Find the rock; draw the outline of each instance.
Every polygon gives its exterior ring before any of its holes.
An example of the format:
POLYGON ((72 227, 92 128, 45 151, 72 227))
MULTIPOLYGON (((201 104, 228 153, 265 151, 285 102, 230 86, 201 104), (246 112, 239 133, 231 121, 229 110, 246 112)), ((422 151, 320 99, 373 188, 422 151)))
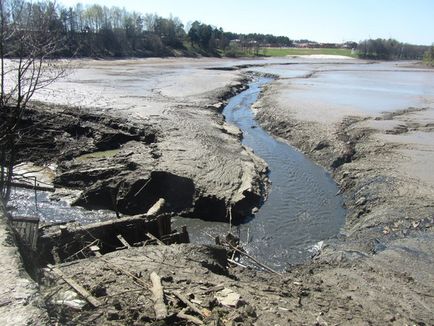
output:
POLYGON ((224 289, 220 291, 215 294, 215 297, 219 303, 220 304, 227 307, 237 307, 238 304, 240 300, 240 294, 239 294, 228 288, 224 288, 224 289))
POLYGON ((256 318, 257 316, 255 309, 251 306, 252 305, 247 304, 244 309, 245 309, 246 314, 251 317, 256 318))
POLYGON ((358 199, 355 203, 356 206, 359 206, 364 205, 367 201, 366 197, 362 197, 358 199))
POLYGON ((321 140, 315 147, 313 150, 315 151, 320 150, 321 150, 330 146, 330 144, 326 141, 325 140, 321 140))
POLYGON ((57 295, 54 298, 53 303, 57 305, 62 305, 66 306, 75 310, 80 310, 86 305, 86 301, 79 299, 79 297, 77 293, 73 291, 69 290, 66 291, 62 292, 61 292, 57 295))

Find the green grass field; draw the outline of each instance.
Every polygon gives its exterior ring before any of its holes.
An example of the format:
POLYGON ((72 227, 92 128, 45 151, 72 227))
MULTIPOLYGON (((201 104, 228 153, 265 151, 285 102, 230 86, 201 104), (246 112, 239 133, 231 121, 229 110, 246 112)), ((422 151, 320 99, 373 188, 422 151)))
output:
POLYGON ((357 55, 352 53, 351 49, 347 49, 325 48, 267 48, 260 50, 260 54, 265 56, 278 57, 292 55, 315 55, 313 54, 322 55, 338 55, 352 57, 356 57, 357 55))

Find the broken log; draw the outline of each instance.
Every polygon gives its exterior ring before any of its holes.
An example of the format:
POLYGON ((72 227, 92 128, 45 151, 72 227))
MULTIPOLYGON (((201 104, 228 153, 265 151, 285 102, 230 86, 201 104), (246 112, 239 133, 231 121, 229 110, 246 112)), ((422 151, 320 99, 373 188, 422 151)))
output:
POLYGON ((164 302, 164 297, 163 288, 161 282, 161 278, 154 272, 150 273, 150 278, 153 285, 151 289, 152 295, 153 293, 154 308, 156 319, 159 320, 166 318, 168 313, 167 308, 164 302))
POLYGON ((96 308, 100 306, 102 304, 85 289, 75 281, 72 279, 63 274, 63 272, 59 269, 48 263, 47 267, 54 275, 58 277, 63 279, 66 283, 76 291, 84 298, 94 307, 96 308))

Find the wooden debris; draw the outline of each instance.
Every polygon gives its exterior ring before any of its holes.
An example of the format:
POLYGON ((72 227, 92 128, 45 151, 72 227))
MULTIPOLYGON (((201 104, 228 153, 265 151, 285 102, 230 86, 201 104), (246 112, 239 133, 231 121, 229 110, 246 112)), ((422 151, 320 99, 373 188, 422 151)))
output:
POLYGON ((222 284, 220 284, 208 289, 205 291, 203 292, 206 294, 213 292, 216 292, 221 290, 224 289, 224 285, 222 284))
POLYGON ((154 308, 156 319, 159 320, 166 318, 168 313, 167 308, 164 302, 164 297, 163 288, 161 282, 161 278, 154 272, 150 273, 150 278, 153 285, 151 289, 152 295, 153 293, 154 308))
POLYGON ((130 248, 130 245, 120 233, 119 235, 118 233, 117 238, 123 245, 124 246, 127 248, 130 248))
POLYGON ((84 298, 94 307, 96 308, 100 306, 102 304, 94 297, 85 289, 75 281, 72 279, 63 274, 63 272, 59 269, 48 263, 47 267, 54 275, 60 278, 61 278, 84 298))
POLYGON ((229 262, 233 264, 243 268, 247 268, 247 266, 240 263, 232 259, 228 259, 228 263, 229 262))
POLYGON ((101 260, 105 262, 107 267, 116 272, 119 272, 130 277, 139 285, 143 288, 148 290, 148 285, 142 280, 136 276, 129 272, 114 264, 103 258, 100 258, 101 260))
POLYGON ((191 302, 183 295, 179 292, 178 291, 174 291, 173 294, 185 304, 187 305, 189 309, 190 309, 196 313, 203 317, 205 317, 204 313, 191 302))
POLYGON ((146 215, 149 216, 157 215, 163 208, 166 202, 164 198, 159 198, 157 202, 147 211, 146 215))
POLYGON ((146 236, 152 240, 156 241, 158 245, 164 245, 166 244, 159 239, 150 233, 146 233, 146 236))
POLYGON ((197 325, 204 325, 204 323, 199 319, 193 316, 186 314, 187 308, 185 308, 181 310, 177 315, 178 318, 184 319, 193 323, 197 325))
POLYGON ((257 259, 243 251, 235 247, 230 244, 228 244, 232 249, 245 256, 254 262, 261 267, 277 275, 281 276, 282 275, 278 272, 269 267, 262 263, 257 260, 257 259))
POLYGON ((97 257, 101 257, 103 255, 100 253, 100 249, 97 245, 94 245, 90 246, 90 249, 93 254, 97 257))

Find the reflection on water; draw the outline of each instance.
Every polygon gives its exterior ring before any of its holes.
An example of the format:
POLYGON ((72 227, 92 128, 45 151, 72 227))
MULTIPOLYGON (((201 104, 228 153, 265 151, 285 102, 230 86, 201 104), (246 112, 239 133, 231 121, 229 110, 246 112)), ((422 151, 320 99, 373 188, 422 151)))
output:
MULTIPOLYGON (((223 112, 227 121, 236 125, 242 130, 244 135, 243 144, 253 149, 255 153, 266 161, 269 166, 272 185, 268 199, 260 209, 253 219, 238 227, 242 241, 246 242, 249 236, 248 252, 276 268, 282 269, 291 264, 302 262, 310 256, 309 250, 320 241, 329 239, 336 236, 345 219, 345 211, 342 207, 342 200, 340 196, 336 196, 338 189, 335 183, 327 173, 308 159, 301 153, 292 147, 273 138, 260 127, 254 119, 251 105, 255 102, 260 91, 260 87, 271 80, 262 78, 250 84, 249 89, 232 98, 223 112)), ((190 219, 175 220, 175 225, 187 224, 192 241, 199 242, 212 242, 210 235, 222 235, 228 232, 229 226, 224 223, 207 222, 190 219)))
POLYGON ((40 191, 37 192, 37 196, 35 201, 35 192, 32 190, 19 188, 13 190, 8 206, 13 207, 12 210, 13 216, 39 217, 42 223, 47 224, 70 221, 78 221, 83 224, 87 224, 105 220, 115 219, 116 217, 115 212, 104 210, 89 210, 79 207, 72 207, 64 200, 50 200, 49 196, 50 192, 40 191))

